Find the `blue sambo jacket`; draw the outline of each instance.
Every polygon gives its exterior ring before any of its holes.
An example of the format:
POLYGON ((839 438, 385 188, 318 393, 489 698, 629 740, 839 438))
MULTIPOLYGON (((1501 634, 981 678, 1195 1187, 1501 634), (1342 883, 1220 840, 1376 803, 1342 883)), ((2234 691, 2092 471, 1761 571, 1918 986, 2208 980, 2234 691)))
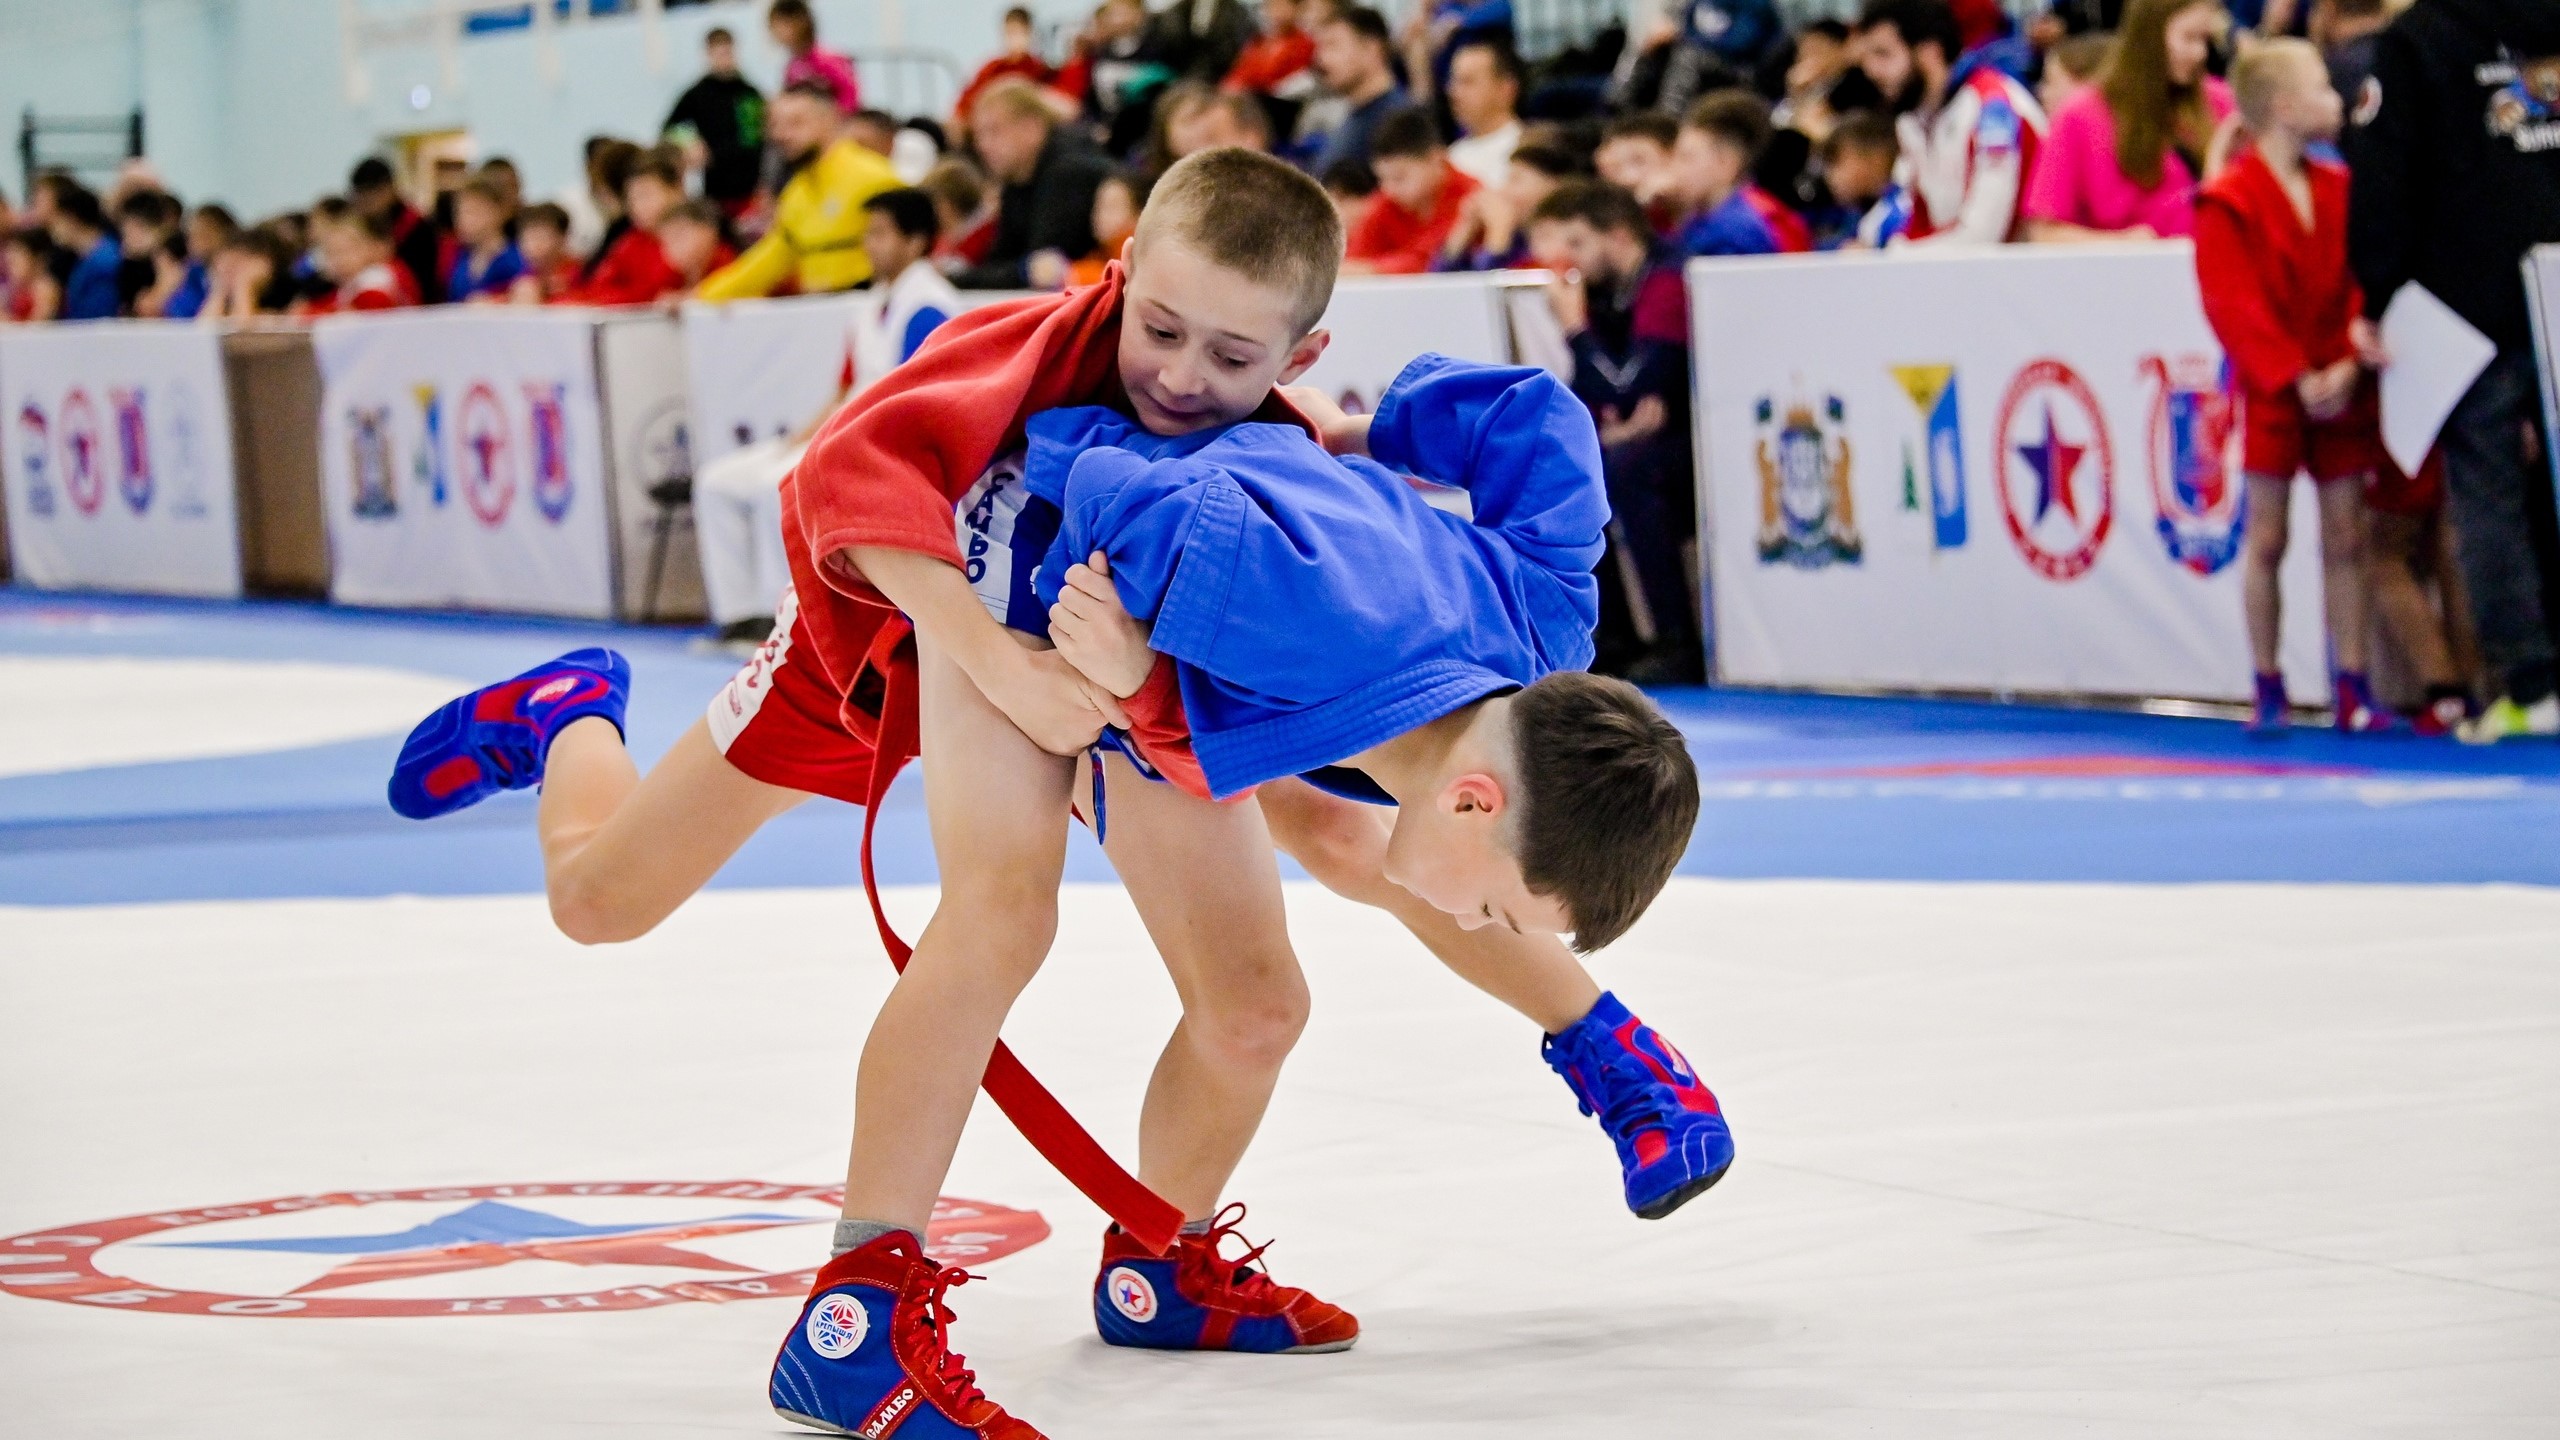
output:
POLYGON ((1586 408, 1544 370, 1480 365, 1427 354, 1406 367, 1380 401, 1368 438, 1372 458, 1334 458, 1296 427, 1256 422, 1180 437, 1154 437, 1117 411, 1088 407, 1044 411, 1028 421, 1025 483, 1064 516, 1036 586, 1054 604, 1067 567, 1103 550, 1124 607, 1152 625, 1152 647, 1174 660, 1197 759, 1213 795, 1223 798, 1277 778, 1317 771, 1490 695, 1590 662, 1607 507, 1597 438, 1586 408), (1467 491, 1473 520, 1431 507, 1404 474, 1467 491))

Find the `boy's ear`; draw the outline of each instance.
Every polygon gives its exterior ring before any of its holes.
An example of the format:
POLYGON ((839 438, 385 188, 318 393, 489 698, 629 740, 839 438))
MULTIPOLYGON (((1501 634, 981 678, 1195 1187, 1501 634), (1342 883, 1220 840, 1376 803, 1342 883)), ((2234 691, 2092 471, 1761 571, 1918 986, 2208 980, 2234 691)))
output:
POLYGON ((1134 268, 1134 256, 1136 237, 1133 233, 1124 240, 1117 257, 1125 269, 1134 268))
POLYGON ((1453 815, 1479 815, 1486 818, 1498 818, 1507 806, 1507 795, 1502 782, 1495 776, 1485 771, 1473 771, 1456 776, 1445 785, 1440 796, 1441 807, 1453 815))
POLYGON ((1275 381, 1275 385, 1286 385, 1294 382, 1316 363, 1329 345, 1330 333, 1320 328, 1311 331, 1293 346, 1284 369, 1275 381))

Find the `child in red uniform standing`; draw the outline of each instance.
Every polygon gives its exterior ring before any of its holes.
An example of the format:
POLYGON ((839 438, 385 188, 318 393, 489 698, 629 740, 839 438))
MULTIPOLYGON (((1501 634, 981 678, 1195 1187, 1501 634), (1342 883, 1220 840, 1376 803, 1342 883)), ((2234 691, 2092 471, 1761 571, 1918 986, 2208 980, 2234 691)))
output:
POLYGON ((2393 729, 2392 716, 2373 702, 2364 672, 2370 609, 2364 484, 2389 462, 2381 445, 2377 396, 2363 359, 2377 351, 2347 259, 2348 176, 2339 165, 2307 158, 2306 146, 2337 134, 2342 107, 2315 49, 2303 41, 2281 40, 2254 46, 2234 66, 2233 79, 2250 146, 2198 195, 2195 245, 2204 309, 2230 360, 2243 406, 2248 517, 2244 562, 2246 613, 2256 680, 2252 733, 2279 734, 2287 725, 2287 699, 2278 659, 2280 604, 2277 570, 2286 551, 2291 483, 2297 471, 2309 470, 2319 499, 2327 622, 2335 664, 2336 726, 2346 733, 2393 729))

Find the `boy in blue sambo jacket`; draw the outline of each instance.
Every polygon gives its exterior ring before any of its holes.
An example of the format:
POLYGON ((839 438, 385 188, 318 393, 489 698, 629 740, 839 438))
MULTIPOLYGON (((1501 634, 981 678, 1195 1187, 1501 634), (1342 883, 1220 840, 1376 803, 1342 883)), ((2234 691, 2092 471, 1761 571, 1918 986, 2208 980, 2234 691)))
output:
MULTIPOLYGON (((1252 422, 1166 437, 1101 406, 1053 410, 1032 417, 1022 458, 994 466, 960 505, 966 570, 989 613, 1025 638, 1044 634, 1070 663, 1125 704, 1131 752, 1154 774, 1193 794, 1223 800, 1289 777, 1396 806, 1383 875, 1465 925, 1567 933, 1588 950, 1622 934, 1669 878, 1698 812, 1695 773, 1678 734, 1633 687, 1586 674, 1605 506, 1587 410, 1546 372, 1422 357, 1396 379, 1373 417, 1349 418, 1309 391, 1288 392, 1326 439, 1289 424, 1252 422), (1429 505, 1400 471, 1466 491, 1471 520, 1429 505)), ((1732 1149, 1715 1100, 1676 1051, 1606 995, 1583 1020, 1548 1040, 1548 1058, 1619 1143, 1632 1208, 1658 1216, 1715 1183, 1732 1149)), ((963 760, 978 794, 1065 797, 1079 764, 1006 739, 1007 723, 988 701, 927 667, 923 722, 929 787, 939 754, 963 760)), ((1113 1231, 1094 1305, 1105 1338, 1121 1344, 1196 1346, 1203 1312, 1184 1303, 1179 1269, 1113 1231)), ((950 894, 975 894, 1007 856, 1039 856, 1033 881, 1055 886, 1049 848, 1063 816, 1026 803, 975 816, 961 846, 937 841, 951 923, 993 924, 983 910, 953 917, 950 894)), ((919 1150, 947 1164, 966 1096, 918 1105, 897 1086, 875 1097, 866 1060, 851 1173, 912 1168, 919 1150), (919 1115, 953 1117, 928 1137, 919 1115)), ((1006 973, 922 981, 929 1004, 884 1007, 882 1022, 906 1029, 992 1030, 1027 976, 1006 973)), ((1272 1348, 1334 1348, 1357 1336, 1350 1319, 1308 1297, 1271 1336, 1272 1348)), ((1098 777, 1080 805, 1097 822, 1158 786, 1101 794, 1098 777)))

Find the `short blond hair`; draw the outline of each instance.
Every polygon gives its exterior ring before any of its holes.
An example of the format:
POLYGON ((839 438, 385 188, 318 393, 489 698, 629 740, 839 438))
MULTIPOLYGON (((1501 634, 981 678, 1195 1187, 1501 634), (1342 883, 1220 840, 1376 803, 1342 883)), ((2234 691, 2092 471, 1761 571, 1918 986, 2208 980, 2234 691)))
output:
POLYGON ((1293 318, 1300 336, 1313 329, 1329 304, 1345 247, 1340 215, 1323 189, 1299 170, 1267 155, 1235 146, 1197 152, 1169 168, 1150 194, 1137 226, 1135 247, 1142 253, 1159 239, 1176 239, 1193 247, 1213 263, 1254 280, 1289 290, 1297 302, 1293 318))
POLYGON ((1017 75, 1004 77, 992 83, 978 95, 972 104, 969 119, 992 112, 1016 121, 1031 120, 1053 128, 1060 120, 1058 112, 1042 94, 1041 88, 1026 78, 1017 75))
POLYGON ((2261 134, 2273 123, 2276 102, 2297 75, 2309 74, 2326 84, 2326 66, 2318 49, 2308 40, 2295 37, 2278 37, 2254 41, 2243 47, 2231 66, 2229 78, 2236 105, 2246 129, 2261 134))

